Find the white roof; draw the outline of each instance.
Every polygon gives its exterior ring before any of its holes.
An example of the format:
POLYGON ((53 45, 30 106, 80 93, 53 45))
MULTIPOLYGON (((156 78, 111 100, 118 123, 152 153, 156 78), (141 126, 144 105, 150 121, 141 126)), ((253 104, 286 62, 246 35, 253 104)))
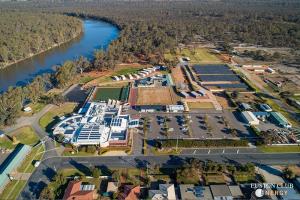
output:
POLYGON ((249 111, 243 111, 242 114, 248 122, 259 122, 259 121, 253 113, 249 111))

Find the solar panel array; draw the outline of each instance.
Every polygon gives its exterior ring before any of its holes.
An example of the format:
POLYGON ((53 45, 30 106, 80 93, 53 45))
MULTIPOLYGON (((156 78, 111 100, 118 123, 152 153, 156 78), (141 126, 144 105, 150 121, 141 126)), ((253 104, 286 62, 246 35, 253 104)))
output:
POLYGON ((97 140, 99 139, 100 141, 101 136, 100 129, 100 125, 91 125, 87 126, 83 126, 82 129, 81 129, 79 134, 77 140, 97 140))
POLYGON ((122 122, 122 119, 120 118, 114 118, 113 120, 112 118, 111 125, 111 126, 115 126, 120 127, 122 122))
POLYGON ((214 64, 210 64, 208 65, 194 65, 193 68, 196 74, 234 74, 227 65, 217 64, 219 65, 214 64))
POLYGON ((246 84, 242 83, 237 83, 239 84, 203 84, 206 86, 215 86, 219 88, 224 88, 222 89, 231 88, 246 89, 248 89, 248 86, 246 84))
POLYGON ((238 76, 234 75, 201 75, 199 76, 202 82, 203 80, 204 82, 209 81, 232 81, 230 82, 235 81, 240 81, 240 78, 238 76))

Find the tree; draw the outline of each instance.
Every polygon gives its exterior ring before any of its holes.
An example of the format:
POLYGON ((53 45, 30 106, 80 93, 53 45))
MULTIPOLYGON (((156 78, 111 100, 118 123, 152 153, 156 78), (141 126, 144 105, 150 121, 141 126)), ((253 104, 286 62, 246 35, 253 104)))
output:
POLYGON ((98 168, 94 167, 91 169, 92 175, 94 178, 99 178, 100 176, 100 170, 98 168))
POLYGON ((90 63, 88 59, 86 57, 80 56, 80 58, 76 60, 75 64, 80 74, 81 74, 85 71, 90 68, 90 63))
POLYGON ((41 191, 40 198, 42 200, 54 200, 55 198, 55 196, 53 190, 48 186, 46 187, 41 191))
POLYGON ((283 172, 284 177, 288 179, 294 179, 296 175, 295 174, 293 171, 294 170, 292 170, 288 167, 284 169, 283 172))

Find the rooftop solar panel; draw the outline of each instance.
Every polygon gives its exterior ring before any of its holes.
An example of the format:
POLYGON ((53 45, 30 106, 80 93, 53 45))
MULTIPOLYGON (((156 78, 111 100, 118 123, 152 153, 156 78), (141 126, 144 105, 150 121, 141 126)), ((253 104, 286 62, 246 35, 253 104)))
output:
POLYGON ((228 88, 233 88, 244 89, 248 89, 248 86, 247 85, 243 83, 238 83, 240 84, 204 84, 207 86, 215 86, 221 88, 225 88, 223 89, 228 88))
POLYGON ((196 74, 234 74, 227 65, 221 65, 223 64, 215 65, 211 64, 209 65, 194 65, 193 68, 196 74))
POLYGON ((240 81, 240 78, 238 76, 234 75, 201 75, 199 76, 202 82, 203 81, 240 81))

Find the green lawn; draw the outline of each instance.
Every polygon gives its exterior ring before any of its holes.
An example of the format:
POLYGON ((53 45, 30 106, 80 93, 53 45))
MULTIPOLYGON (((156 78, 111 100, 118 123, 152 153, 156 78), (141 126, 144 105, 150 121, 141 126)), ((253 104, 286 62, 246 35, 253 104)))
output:
POLYGON ((12 149, 17 145, 12 143, 12 136, 15 136, 18 142, 28 145, 32 145, 36 144, 39 140, 39 139, 34 130, 29 126, 25 126, 25 127, 20 128, 15 131, 8 134, 8 137, 6 137, 0 138, 0 147, 10 149, 12 149))
POLYGON ((291 146, 260 146, 259 148, 262 152, 269 153, 274 153, 291 152, 300 152, 300 146, 296 146, 295 145, 291 146))
POLYGON ((95 78, 88 76, 84 76, 80 78, 78 83, 81 84, 85 84, 95 79, 95 78))
POLYGON ((138 72, 141 68, 131 67, 125 67, 127 68, 120 69, 113 73, 112 76, 125 75, 130 73, 130 74, 138 72))
POLYGON ((26 185, 26 181, 25 180, 21 180, 17 181, 18 180, 14 180, 8 183, 8 184, 0 195, 0 199, 2 200, 3 199, 13 200, 17 199, 18 195, 20 194, 22 190, 25 186, 26 185))
POLYGON ((27 173, 31 173, 33 172, 35 168, 33 164, 34 164, 34 161, 42 159, 44 148, 45 147, 41 145, 37 147, 33 147, 33 148, 29 154, 26 157, 22 164, 17 170, 19 172, 27 173))
POLYGON ((93 100, 96 101, 106 101, 109 99, 119 100, 123 101, 127 100, 129 92, 129 88, 127 87, 100 87, 102 88, 97 88, 97 89, 93 97, 93 100))
POLYGON ((247 172, 236 172, 233 176, 236 182, 242 183, 246 183, 253 182, 256 180, 255 175, 250 174, 247 172))
POLYGON ((40 126, 46 130, 46 131, 50 132, 51 128, 59 121, 59 117, 64 116, 64 115, 73 113, 75 108, 76 108, 77 104, 71 103, 66 103, 59 107, 55 107, 53 108, 40 118, 39 122, 40 126))

